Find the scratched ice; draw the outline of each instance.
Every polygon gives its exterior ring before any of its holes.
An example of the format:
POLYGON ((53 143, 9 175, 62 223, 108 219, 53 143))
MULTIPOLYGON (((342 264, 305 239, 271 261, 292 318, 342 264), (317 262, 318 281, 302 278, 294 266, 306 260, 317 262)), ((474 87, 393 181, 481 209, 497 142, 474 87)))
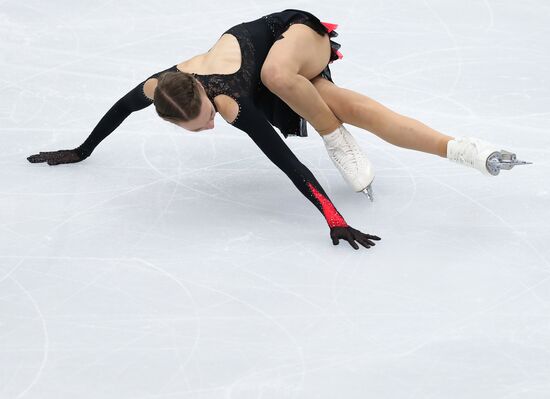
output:
POLYGON ((0 7, 1 91, 0 108, 0 399, 215 398, 417 399, 421 398, 540 399, 550 397, 550 166, 550 53, 550 6, 543 0, 512 2, 490 0, 293 2, 250 2, 148 1, 50 2, 6 0, 0 7), (152 107, 132 115, 82 163, 52 167, 25 161, 31 153, 77 147, 114 102, 146 77, 209 49, 226 28, 286 8, 302 8, 337 24, 344 59, 331 64, 334 80, 449 135, 481 137, 534 163, 491 178, 434 156, 398 148, 359 128, 347 126, 376 166, 375 203, 349 189, 329 159, 319 136, 310 126, 308 138, 289 138, 286 142, 315 175, 350 225, 384 238, 374 249, 354 251, 346 242, 333 247, 323 217, 243 133, 217 118, 215 130, 192 134, 160 120, 152 107))

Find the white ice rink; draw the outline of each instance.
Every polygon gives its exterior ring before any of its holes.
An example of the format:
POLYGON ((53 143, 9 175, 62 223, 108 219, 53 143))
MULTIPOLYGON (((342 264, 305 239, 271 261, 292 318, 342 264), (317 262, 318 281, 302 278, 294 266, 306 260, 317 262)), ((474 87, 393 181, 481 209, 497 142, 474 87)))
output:
POLYGON ((284 1, 63 1, 9 0, 0 2, 0 399, 162 399, 166 398, 235 399, 422 399, 550 399, 550 3, 544 0, 284 1), (361 93, 449 135, 480 137, 517 153, 519 158, 535 162, 491 177, 431 155, 396 147, 363 130, 347 125, 376 167, 375 203, 351 191, 329 159, 321 139, 310 126, 308 138, 291 137, 285 141, 304 164, 308 166, 351 226, 383 238, 374 248, 355 250, 345 241, 333 247, 324 217, 243 133, 216 116, 216 129, 193 134, 159 119, 152 106, 129 117, 82 163, 55 166, 28 163, 27 155, 79 146, 114 102, 148 76, 208 50, 228 27, 288 8, 305 9, 325 21, 337 23, 343 59, 330 64, 335 83, 361 93))

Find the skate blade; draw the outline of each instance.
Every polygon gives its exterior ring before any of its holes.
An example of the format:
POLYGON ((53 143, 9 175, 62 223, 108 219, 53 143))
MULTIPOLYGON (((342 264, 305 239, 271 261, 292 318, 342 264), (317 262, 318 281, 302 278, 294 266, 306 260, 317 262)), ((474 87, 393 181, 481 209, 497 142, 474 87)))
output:
POLYGON ((370 200, 372 203, 374 200, 374 196, 372 187, 372 183, 371 182, 365 189, 361 190, 370 200))
POLYGON ((524 161, 516 159, 516 154, 503 150, 499 152, 495 152, 488 157, 487 162, 487 168, 492 175, 498 175, 501 170, 511 170, 515 166, 532 164, 532 162, 524 161))

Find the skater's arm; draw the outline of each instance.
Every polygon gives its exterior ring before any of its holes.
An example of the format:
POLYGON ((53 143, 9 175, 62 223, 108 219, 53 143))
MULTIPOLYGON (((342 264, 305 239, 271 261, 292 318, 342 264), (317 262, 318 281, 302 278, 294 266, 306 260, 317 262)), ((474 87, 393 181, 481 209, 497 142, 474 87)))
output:
POLYGON ((344 227, 348 226, 346 222, 336 209, 317 180, 308 168, 298 160, 298 159, 261 113, 244 100, 241 105, 241 110, 237 120, 232 124, 246 133, 270 160, 289 177, 302 194, 316 206, 325 218, 329 227, 344 227))
POLYGON ((87 158, 92 153, 96 146, 117 128, 131 113, 145 108, 152 104, 154 101, 145 94, 144 89, 146 82, 153 78, 157 78, 162 73, 175 70, 176 66, 170 68, 152 75, 136 86, 114 104, 101 119, 95 127, 87 139, 80 146, 75 149, 79 156, 83 159, 87 158))
POLYGON ((334 245, 338 244, 340 239, 346 240, 354 249, 359 249, 357 242, 368 249, 376 244, 371 240, 381 240, 377 236, 366 234, 349 226, 344 219, 336 209, 319 183, 309 169, 301 163, 261 113, 247 100, 241 100, 241 108, 239 116, 232 124, 236 127, 246 132, 269 159, 287 175, 306 198, 312 202, 323 215, 330 229, 330 236, 334 245))

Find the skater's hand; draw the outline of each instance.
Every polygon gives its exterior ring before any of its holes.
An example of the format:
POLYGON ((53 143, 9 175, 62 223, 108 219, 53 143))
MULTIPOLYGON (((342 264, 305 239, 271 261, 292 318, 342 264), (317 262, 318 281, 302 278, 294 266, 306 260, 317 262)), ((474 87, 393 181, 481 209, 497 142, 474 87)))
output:
POLYGON ((371 240, 382 240, 378 236, 366 234, 349 226, 347 227, 334 227, 330 229, 330 235, 332 239, 334 245, 339 245, 339 239, 347 240, 352 247, 358 251, 359 247, 355 241, 359 242, 363 246, 368 249, 376 244, 371 240))
POLYGON ((46 162, 50 165, 53 165, 69 163, 73 163, 82 161, 85 157, 81 157, 75 149, 70 150, 62 150, 50 152, 41 152, 38 154, 30 155, 27 159, 29 162, 34 163, 46 162))

